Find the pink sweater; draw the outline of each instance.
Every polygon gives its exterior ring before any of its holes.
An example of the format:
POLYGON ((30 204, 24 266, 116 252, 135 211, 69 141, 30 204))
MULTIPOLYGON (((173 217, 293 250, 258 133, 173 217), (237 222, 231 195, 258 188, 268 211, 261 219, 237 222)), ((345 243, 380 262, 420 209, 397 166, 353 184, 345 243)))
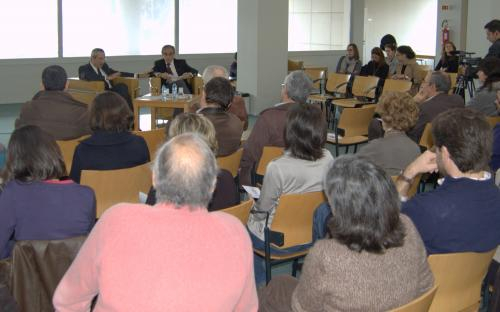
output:
POLYGON ((119 204, 108 210, 93 229, 76 258, 57 287, 53 300, 57 311, 88 311, 93 297, 99 295, 95 311, 257 311, 258 305, 253 270, 252 249, 248 234, 239 220, 225 213, 217 212, 208 213, 206 209, 197 209, 191 212, 187 206, 176 209, 173 205, 159 204, 152 207, 139 204, 119 204))

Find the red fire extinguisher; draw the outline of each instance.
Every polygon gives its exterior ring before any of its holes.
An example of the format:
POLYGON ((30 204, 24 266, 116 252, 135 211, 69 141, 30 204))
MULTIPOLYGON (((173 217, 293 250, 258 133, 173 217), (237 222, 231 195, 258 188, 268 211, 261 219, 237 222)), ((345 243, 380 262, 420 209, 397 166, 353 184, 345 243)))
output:
POLYGON ((450 33, 448 25, 448 21, 447 20, 443 20, 441 27, 442 27, 442 44, 443 44, 449 41, 450 38, 449 37, 450 33))

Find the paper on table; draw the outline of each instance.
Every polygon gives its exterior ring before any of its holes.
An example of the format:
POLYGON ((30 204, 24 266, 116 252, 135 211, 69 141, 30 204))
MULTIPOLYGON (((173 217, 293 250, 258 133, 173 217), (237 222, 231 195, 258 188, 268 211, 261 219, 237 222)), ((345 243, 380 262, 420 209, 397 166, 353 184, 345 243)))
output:
POLYGON ((256 187, 249 186, 243 185, 242 187, 251 197, 255 199, 259 199, 260 197, 260 189, 256 187))

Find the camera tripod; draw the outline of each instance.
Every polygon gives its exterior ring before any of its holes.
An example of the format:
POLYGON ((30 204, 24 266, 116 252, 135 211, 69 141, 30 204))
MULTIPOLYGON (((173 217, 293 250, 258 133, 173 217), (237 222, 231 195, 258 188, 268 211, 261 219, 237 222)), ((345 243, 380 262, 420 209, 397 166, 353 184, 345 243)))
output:
POLYGON ((465 98, 465 90, 467 89, 468 92, 471 99, 474 95, 475 85, 473 78, 474 77, 467 76, 462 74, 458 76, 456 85, 454 93, 460 95, 465 98))

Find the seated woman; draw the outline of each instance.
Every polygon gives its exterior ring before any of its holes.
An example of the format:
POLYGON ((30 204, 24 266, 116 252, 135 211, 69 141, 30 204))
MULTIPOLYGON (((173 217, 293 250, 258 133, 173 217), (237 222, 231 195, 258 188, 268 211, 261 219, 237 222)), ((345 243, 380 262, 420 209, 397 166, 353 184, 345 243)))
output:
POLYGON ((82 141, 76 148, 73 158, 70 178, 79 184, 82 170, 108 170, 128 168, 138 166, 150 161, 149 151, 145 140, 141 137, 133 134, 129 131, 132 119, 132 113, 124 99, 115 93, 107 91, 96 96, 91 106, 90 115, 90 126, 93 133, 90 137, 82 141))
POLYGON ((380 48, 376 47, 371 50, 371 60, 368 64, 364 65, 361 69, 360 76, 376 76, 382 79, 386 79, 389 71, 389 67, 385 61, 385 58, 383 52, 380 48))
POLYGON ((387 311, 403 305, 420 296, 433 286, 433 276, 428 265, 426 251, 418 231, 407 216, 400 214, 400 202, 398 193, 390 177, 386 175, 382 168, 357 155, 343 155, 336 159, 327 173, 324 187, 333 216, 329 224, 329 237, 316 242, 307 256, 299 279, 284 275, 275 277, 268 286, 260 290, 259 297, 260 311, 306 311, 387 311))
POLYGON ((415 124, 419 115, 419 108, 413 99, 409 94, 401 92, 394 92, 382 96, 378 102, 376 112, 380 115, 381 119, 382 127, 385 132, 383 137, 372 140, 360 150, 359 155, 364 156, 385 170, 388 175, 393 176, 397 175, 416 158, 420 155, 420 149, 418 145, 407 136, 405 132, 411 129, 415 124))
POLYGON ((495 104, 496 90, 500 88, 500 59, 495 57, 488 57, 481 60, 478 66, 478 70, 477 75, 482 84, 475 96, 470 99, 466 106, 468 107, 482 112, 488 116, 497 116, 498 114, 495 104))
POLYGON ((63 159, 60 150, 53 137, 36 126, 24 126, 14 131, 9 142, 6 166, 2 174, 2 179, 0 199, 0 258, 9 257, 16 240, 52 240, 63 239, 88 234, 95 223, 95 196, 93 190, 88 187, 79 185, 68 179, 63 159))
MULTIPOLYGON (((260 198, 253 207, 247 225, 255 248, 264 250, 264 229, 266 222, 266 216, 265 211, 269 213, 268 225, 271 225, 281 194, 314 192, 323 190, 322 180, 326 171, 333 159, 331 153, 324 148, 326 140, 326 123, 320 109, 314 106, 305 104, 296 104, 288 110, 284 139, 285 143, 285 151, 284 155, 270 162, 267 167, 263 182, 260 198)), ((263 259, 256 255, 255 268, 257 285, 265 281, 265 272, 263 259)), ((273 250, 277 253, 283 252, 280 250, 273 250)))
POLYGON ((456 47, 453 42, 449 41, 443 45, 443 46, 441 54, 441 57, 437 65, 434 70, 437 71, 437 70, 441 70, 450 73, 457 73, 458 69, 458 65, 459 60, 457 55, 453 55, 452 53, 456 51, 456 47))
POLYGON ((359 58, 359 52, 356 44, 352 43, 347 46, 347 53, 339 59, 336 69, 336 73, 345 74, 359 74, 361 69, 362 64, 359 58))
POLYGON ((396 69, 396 73, 390 78, 395 79, 400 79, 409 80, 415 83, 420 83, 420 79, 417 74, 418 68, 416 61, 416 55, 412 48, 408 46, 398 46, 396 52, 396 57, 398 61, 398 65, 396 69))
MULTIPOLYGON (((177 117, 166 127, 167 133, 166 137, 169 139, 173 138, 184 133, 191 132, 198 133, 204 137, 212 151, 216 154, 218 146, 214 127, 210 120, 202 115, 193 113, 186 113, 175 116, 177 117)), ((224 169, 220 169, 217 178, 216 187, 208 207, 208 211, 213 211, 230 207, 240 203, 238 190, 233 177, 230 172, 224 169)), ((156 191, 152 188, 149 193, 145 204, 156 205, 156 191)))

